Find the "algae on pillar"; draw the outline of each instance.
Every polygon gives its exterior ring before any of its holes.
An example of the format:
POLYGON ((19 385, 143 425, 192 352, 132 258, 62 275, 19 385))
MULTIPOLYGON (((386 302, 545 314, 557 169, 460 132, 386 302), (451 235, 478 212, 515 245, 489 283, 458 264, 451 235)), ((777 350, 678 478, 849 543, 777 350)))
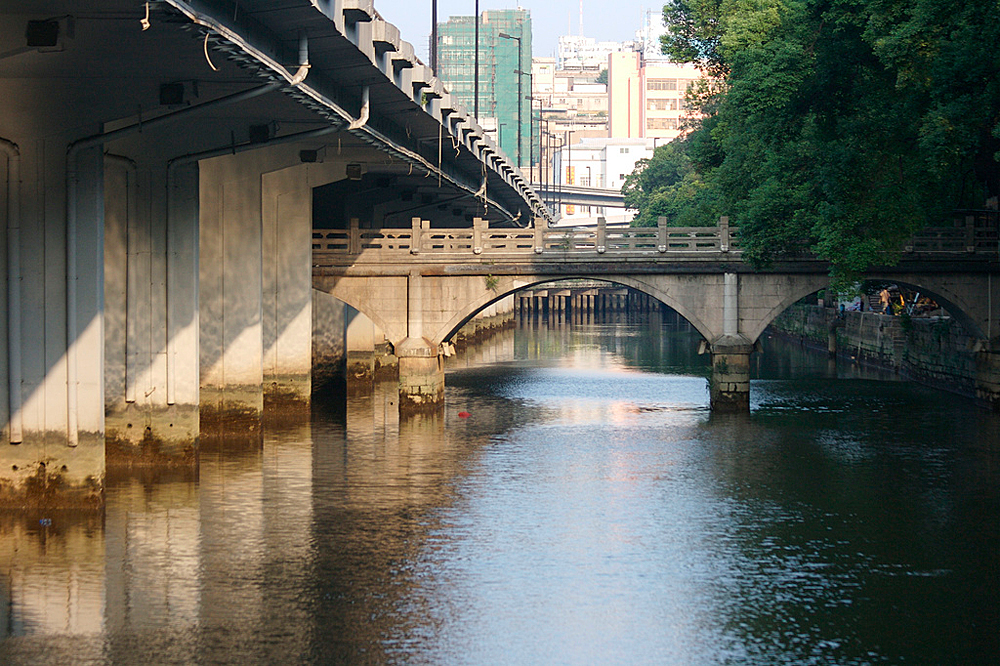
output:
POLYGON ((396 346, 399 374, 399 409, 401 415, 432 412, 443 407, 444 399, 444 375, 443 362, 437 345, 433 344, 423 336, 423 278, 416 269, 409 273, 407 280, 407 337, 396 346))
POLYGON ((724 413, 749 412, 750 369, 749 358, 754 346, 742 337, 724 336, 711 343, 712 374, 710 381, 710 406, 712 411, 724 413))
POLYGON ((431 412, 441 409, 444 403, 444 371, 442 359, 436 347, 426 344, 411 344, 409 338, 397 348, 399 375, 399 410, 401 415, 431 412))

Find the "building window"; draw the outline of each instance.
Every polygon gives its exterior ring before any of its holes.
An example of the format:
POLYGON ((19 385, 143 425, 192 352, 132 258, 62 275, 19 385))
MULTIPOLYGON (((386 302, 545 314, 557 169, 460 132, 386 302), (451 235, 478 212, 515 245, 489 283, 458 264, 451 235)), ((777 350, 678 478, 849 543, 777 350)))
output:
POLYGON ((679 124, 679 120, 675 118, 647 118, 647 129, 663 129, 674 130, 678 129, 679 124))
POLYGON ((647 99, 647 109, 657 111, 669 111, 678 110, 682 104, 679 100, 672 98, 668 99, 664 98, 659 98, 655 99, 647 99))
POLYGON ((629 153, 629 149, 627 147, 623 147, 621 148, 620 149, 620 154, 627 154, 629 153))
POLYGON ((647 79, 647 90, 677 90, 677 79, 647 79))

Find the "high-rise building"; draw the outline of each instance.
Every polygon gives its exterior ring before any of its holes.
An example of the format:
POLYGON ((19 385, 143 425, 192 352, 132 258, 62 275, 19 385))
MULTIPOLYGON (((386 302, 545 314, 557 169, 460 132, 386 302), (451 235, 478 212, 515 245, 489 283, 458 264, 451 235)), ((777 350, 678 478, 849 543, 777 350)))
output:
POLYGON ((685 99, 687 90, 701 77, 700 71, 692 65, 672 63, 662 61, 646 62, 640 53, 613 53, 609 55, 608 96, 609 136, 617 138, 653 138, 672 139, 681 135, 684 121, 689 115, 685 99))
MULTIPOLYGON (((479 75, 478 114, 484 126, 494 123, 487 119, 495 119, 498 143, 507 156, 524 166, 531 162, 531 53, 532 46, 530 13, 524 9, 484 11, 479 18, 479 75)), ((451 94, 460 101, 470 114, 476 110, 475 96, 476 16, 458 16, 438 25, 437 74, 451 94)))

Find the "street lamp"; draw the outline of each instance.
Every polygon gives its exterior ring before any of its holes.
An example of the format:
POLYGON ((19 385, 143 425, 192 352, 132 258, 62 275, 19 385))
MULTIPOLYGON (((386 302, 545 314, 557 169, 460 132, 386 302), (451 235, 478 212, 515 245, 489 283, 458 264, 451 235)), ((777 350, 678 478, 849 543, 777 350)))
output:
POLYGON ((432 0, 431 15, 431 29, 429 49, 430 68, 437 74, 437 0, 432 0))
POLYGON ((522 89, 522 77, 524 73, 522 67, 522 38, 519 36, 514 36, 500 31, 497 36, 507 39, 516 40, 518 52, 517 81, 518 85, 517 102, 518 121, 517 132, 516 161, 519 168, 522 166, 521 154, 522 134, 522 108, 523 104, 522 89))
POLYGON ((479 108, 479 25, 480 21, 479 10, 479 0, 475 0, 474 41, 474 116, 477 123, 479 122, 479 116, 478 112, 479 108))
MULTIPOLYGON (((541 100, 533 95, 526 96, 529 102, 529 184, 533 183, 534 176, 535 148, 535 101, 539 101, 539 114, 538 118, 539 126, 541 123, 541 100)), ((541 150, 541 139, 539 142, 539 153, 541 150)), ((539 163, 542 158, 539 155, 539 163)))

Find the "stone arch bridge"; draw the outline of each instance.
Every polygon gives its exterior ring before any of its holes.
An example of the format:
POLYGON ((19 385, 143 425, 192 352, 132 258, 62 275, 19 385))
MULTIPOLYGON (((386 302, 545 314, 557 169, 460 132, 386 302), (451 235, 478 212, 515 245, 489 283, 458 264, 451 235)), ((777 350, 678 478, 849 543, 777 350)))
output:
MULTIPOLYGON (((472 229, 432 229, 416 217, 408 229, 360 229, 353 222, 347 230, 314 230, 313 287, 331 294, 365 314, 383 330, 399 359, 401 409, 422 409, 440 404, 444 392, 441 347, 467 320, 492 303, 520 289, 567 278, 597 278, 637 289, 679 312, 704 338, 714 363, 710 387, 712 410, 741 411, 749 410, 749 358, 761 333, 779 314, 796 301, 829 285, 828 263, 809 257, 787 260, 761 271, 742 261, 739 243, 724 217, 716 227, 669 228, 662 219, 659 228, 612 230, 600 224, 596 230, 549 229, 542 225, 527 229, 490 229, 485 221, 476 220, 472 229)), ((949 227, 928 229, 911 240, 897 266, 872 268, 865 276, 911 286, 939 301, 980 343, 980 395, 995 405, 999 392, 990 379, 1000 296, 992 280, 998 269, 996 230, 978 225, 972 215, 949 227)))

